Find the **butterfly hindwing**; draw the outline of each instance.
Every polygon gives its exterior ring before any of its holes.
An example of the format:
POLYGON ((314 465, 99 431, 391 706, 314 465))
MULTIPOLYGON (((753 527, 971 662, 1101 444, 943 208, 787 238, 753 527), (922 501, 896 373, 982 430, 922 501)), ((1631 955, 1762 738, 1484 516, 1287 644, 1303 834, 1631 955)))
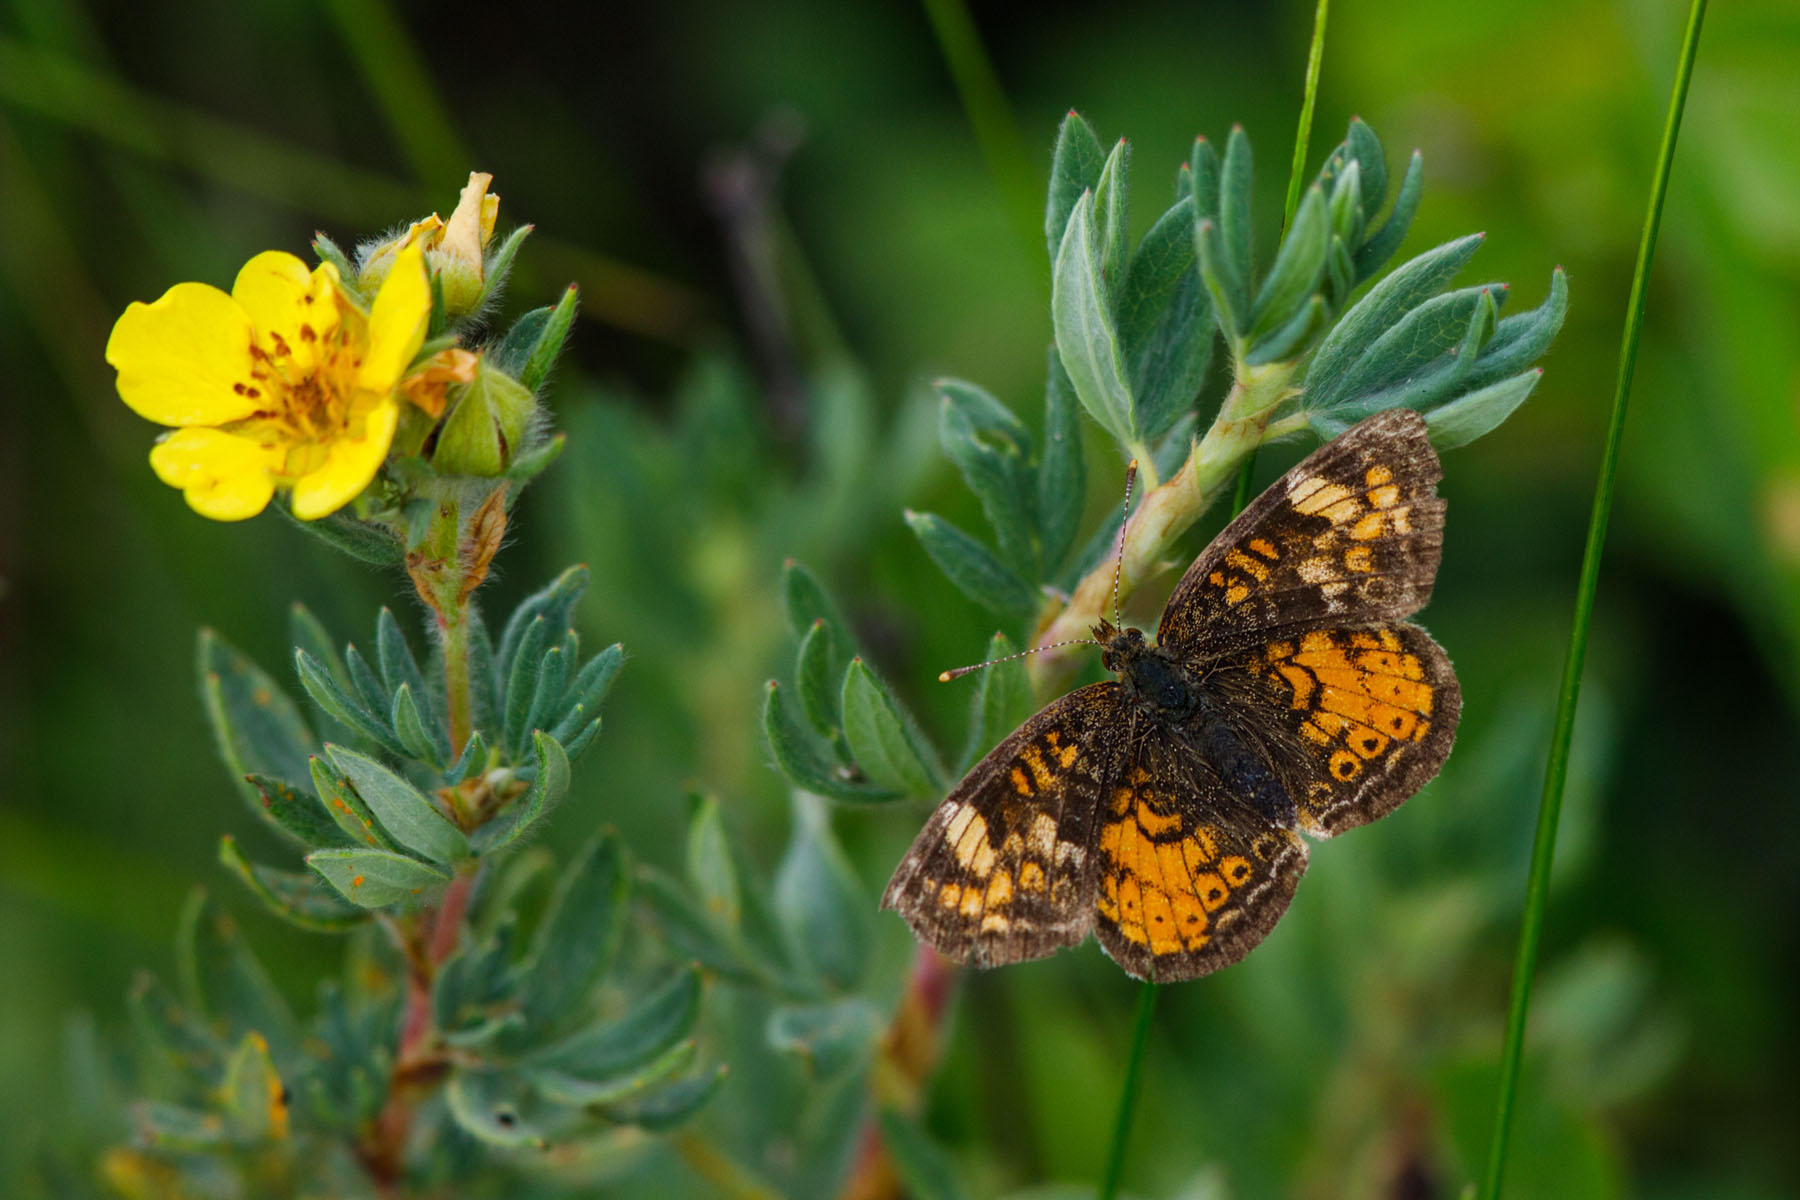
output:
POLYGON ((1394 409, 1375 415, 1307 457, 1272 485, 1216 537, 1175 587, 1159 625, 1158 644, 1175 657, 1212 657, 1306 629, 1400 620, 1423 607, 1429 598, 1441 554, 1444 502, 1433 494, 1442 470, 1427 438, 1424 420, 1412 410, 1394 409))
POLYGON ((1091 924, 1092 875, 1088 854, 1094 818, 1126 731, 1128 716, 1119 683, 1090 684, 1052 703, 997 745, 937 808, 894 873, 881 906, 899 911, 920 938, 950 957, 988 966, 1036 958, 1084 939, 1091 924))
POLYGON ((1129 756, 1102 804, 1095 844, 1095 920, 1097 936, 1108 954, 1133 976, 1158 982, 1190 979, 1235 963, 1266 936, 1286 909, 1309 857, 1306 844, 1296 833, 1240 799, 1179 731, 1163 723, 1139 720, 1129 756))

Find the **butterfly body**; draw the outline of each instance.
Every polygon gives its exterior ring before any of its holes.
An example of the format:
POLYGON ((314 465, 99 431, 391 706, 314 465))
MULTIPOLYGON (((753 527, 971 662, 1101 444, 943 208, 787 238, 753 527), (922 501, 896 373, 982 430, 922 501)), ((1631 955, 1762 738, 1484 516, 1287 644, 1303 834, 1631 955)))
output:
POLYGON ((1385 815, 1429 780, 1450 752, 1461 696, 1446 656, 1424 630, 1403 620, 1428 599, 1440 552, 1443 505, 1432 492, 1440 473, 1418 414, 1396 410, 1375 415, 1305 459, 1234 520, 1189 568, 1166 606, 1154 644, 1139 631, 1102 622, 1093 631, 1114 681, 1086 685, 1049 704, 982 759, 929 819, 883 895, 920 937, 952 957, 990 965, 1038 957, 1095 933, 1108 953, 1133 975, 1154 980, 1193 978, 1237 961, 1265 936, 1285 910, 1309 857, 1303 833, 1324 838, 1385 815))

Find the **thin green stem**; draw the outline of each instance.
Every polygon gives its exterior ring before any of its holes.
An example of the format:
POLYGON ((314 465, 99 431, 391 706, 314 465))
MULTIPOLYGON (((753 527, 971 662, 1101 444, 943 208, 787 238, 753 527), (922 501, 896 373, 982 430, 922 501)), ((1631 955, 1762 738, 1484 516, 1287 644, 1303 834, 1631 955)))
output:
POLYGON ((1037 186, 1024 143, 976 27, 963 0, 921 0, 985 161, 1005 204, 1010 218, 1028 251, 1035 254, 1040 243, 1042 210, 1037 186))
MULTIPOLYGON (((1300 199, 1320 74, 1330 0, 1318 0, 1299 117, 1293 156, 1284 207, 1283 230, 1291 223, 1300 199)), ((1257 456, 1254 447, 1241 464, 1234 495, 1233 515, 1242 512, 1250 500, 1253 475, 1257 456)))
POLYGON ((1647 284, 1679 130, 1707 0, 1693 0, 1671 95, 1628 302, 1613 406, 1595 491, 1535 835, 1511 993, 1492 1136, 1480 1195, 1485 1200, 1497 1200, 1501 1193, 1522 1058, 1524 1035, 1550 882, 1574 724, 1604 540, 1611 506, 1630 389, 1646 303, 1647 284))
POLYGON ((453 760, 460 756, 472 732, 472 697, 469 664, 469 610, 466 602, 453 612, 444 616, 442 628, 444 659, 444 673, 451 754, 453 760))
POLYGON ((1123 1168, 1125 1151, 1134 1114, 1140 1076, 1159 987, 1156 983, 1146 982, 1140 988, 1126 1073, 1117 1109, 1113 1135, 1103 1178, 1098 1194, 1098 1200, 1113 1200, 1117 1195, 1123 1168))

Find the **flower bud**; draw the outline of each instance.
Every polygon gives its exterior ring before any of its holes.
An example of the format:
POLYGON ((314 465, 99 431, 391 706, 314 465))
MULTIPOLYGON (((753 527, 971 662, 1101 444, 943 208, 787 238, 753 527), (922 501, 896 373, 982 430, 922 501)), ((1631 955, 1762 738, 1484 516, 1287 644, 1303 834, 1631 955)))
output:
POLYGON ((515 379, 483 362, 443 423, 431 461, 439 474, 493 477, 503 473, 524 441, 537 407, 534 395, 515 379))
POLYGON ((492 180, 491 173, 473 172, 461 193, 457 207, 447 222, 436 213, 412 224, 402 234, 364 248, 357 281, 365 291, 379 287, 400 250, 416 242, 425 253, 427 267, 442 289, 446 315, 453 320, 476 308, 485 289, 484 253, 495 228, 500 198, 487 192, 492 180))

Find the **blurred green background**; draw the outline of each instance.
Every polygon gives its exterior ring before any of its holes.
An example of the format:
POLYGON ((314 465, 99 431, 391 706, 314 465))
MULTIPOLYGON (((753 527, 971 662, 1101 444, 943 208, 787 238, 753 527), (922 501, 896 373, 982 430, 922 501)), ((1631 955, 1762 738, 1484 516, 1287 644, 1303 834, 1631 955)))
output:
MULTIPOLYGON (((177 908, 196 881, 232 906, 301 1008, 338 948, 265 920, 213 864, 221 831, 259 842, 214 757, 191 676, 194 630, 209 624, 273 669, 285 661, 285 606, 300 598, 344 638, 369 639, 376 605, 411 606, 401 580, 348 564, 272 515, 235 527, 197 519, 146 468, 153 430, 118 403, 101 350, 116 313, 184 278, 224 284, 255 251, 304 248, 315 228, 347 243, 453 201, 469 168, 494 172, 503 223, 535 222, 507 311, 543 304, 576 279, 586 314, 551 397, 571 450, 519 509, 491 611, 577 560, 595 567, 583 628, 634 655, 549 841, 569 846, 609 821, 651 862, 678 858, 688 783, 717 791, 755 854, 772 862, 786 833, 787 804, 757 731, 762 681, 792 660, 776 582, 790 554, 828 578, 876 660, 946 745, 957 744, 968 691, 930 682, 940 669, 980 658, 993 623, 939 578, 899 518, 905 504, 978 527, 978 510, 934 448, 932 374, 975 379, 1037 421, 1049 324, 1043 245, 985 163, 923 9, 904 3, 682 1, 559 12, 465 4, 6 1, 0 8, 0 1115, 0 1180, 12 1177, 57 1113, 60 1029, 75 1009, 115 1031, 134 969, 169 970, 177 908)), ((1468 705, 1457 750, 1441 779, 1389 821, 1321 849, 1285 923, 1243 967, 1163 993, 1125 1183, 1140 1195, 1448 1197, 1480 1168, 1545 743, 1649 175, 1686 5, 1664 0, 1563 0, 1468 6, 1342 0, 1331 15, 1311 166, 1359 113, 1400 160, 1423 149, 1426 198, 1402 257, 1477 228, 1489 236, 1468 275, 1511 281, 1514 311, 1538 303, 1557 263, 1571 276, 1571 313, 1531 402, 1498 432, 1446 458, 1449 529, 1437 596, 1423 618, 1457 663, 1468 705)), ((1800 10, 1786 0, 1739 0, 1709 15, 1659 248, 1597 618, 1514 1151, 1514 1196, 1757 1199, 1800 1194, 1800 430, 1800 10)), ((975 5, 1040 200, 1053 129, 1070 106, 1133 146, 1144 215, 1196 135, 1245 124, 1257 149, 1261 246, 1277 234, 1312 4, 975 5)), ((975 1195, 1098 1175, 1129 1034, 1134 986, 1093 947, 966 980, 926 1119, 975 1195)), ((905 806, 837 819, 873 896, 924 814, 905 806)), ((735 1074, 708 1120, 723 1145, 754 1146, 755 1071, 735 1074)), ((1116 451, 1090 437, 1090 526, 1118 494, 1116 451)), ((880 919, 881 952, 896 974, 909 949, 899 920, 880 919)), ((1265 454, 1264 482, 1300 452, 1265 454)))

